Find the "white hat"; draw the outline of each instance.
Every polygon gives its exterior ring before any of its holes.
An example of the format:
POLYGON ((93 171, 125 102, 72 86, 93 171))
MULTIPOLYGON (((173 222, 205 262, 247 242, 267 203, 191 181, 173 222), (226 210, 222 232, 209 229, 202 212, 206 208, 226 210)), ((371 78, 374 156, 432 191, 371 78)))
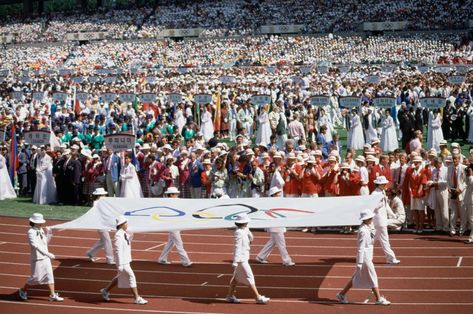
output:
POLYGON ((85 149, 81 151, 81 154, 86 157, 90 159, 92 159, 92 155, 90 151, 91 150, 87 150, 85 149))
POLYGON ((204 164, 212 164, 211 160, 209 159, 204 159, 202 163, 202 164, 206 165, 204 164))
POLYGON ((322 156, 322 151, 320 150, 316 150, 314 153, 315 156, 322 156))
POLYGON ((104 188, 96 188, 94 192, 91 194, 96 195, 108 195, 108 194, 107 190, 106 192, 104 188))
POLYGON ((175 187, 170 187, 166 190, 165 194, 178 194, 181 192, 175 187))
POLYGON ((37 146, 36 145, 32 145, 32 147, 31 148, 36 150, 37 148, 37 146))
POLYGON ((386 178, 385 176, 380 176, 376 178, 373 182, 375 184, 388 184, 389 182, 386 178))
POLYGON ((344 162, 341 167, 341 169, 350 169, 350 165, 348 163, 344 162))
POLYGON ((127 222, 127 220, 125 216, 122 215, 116 218, 116 225, 117 227, 127 222))
POLYGON ((218 198, 222 196, 223 196, 224 192, 222 188, 215 188, 213 194, 214 196, 218 198))
POLYGON ((246 156, 253 155, 254 155, 254 151, 250 148, 249 148, 245 150, 245 154, 246 156))
POLYGON ((187 155, 188 157, 189 153, 187 150, 182 150, 184 151, 181 151, 180 155, 187 155))
POLYGON ((40 213, 34 213, 29 219, 30 222, 37 224, 43 224, 47 221, 45 221, 42 214, 40 213))
POLYGON ((415 156, 412 161, 414 163, 418 162, 422 162, 423 161, 421 157, 419 156, 415 156))
POLYGON ((145 143, 142 148, 142 150, 147 150, 151 149, 150 145, 147 143, 145 143))
POLYGON ((166 144, 161 148, 164 149, 172 150, 172 148, 169 144, 166 144))
POLYGON ((63 155, 69 155, 71 152, 71 150, 69 149, 65 149, 63 153, 63 155))
POLYGON ((313 156, 309 156, 307 160, 307 163, 316 163, 315 157, 313 156))
POLYGON ((441 140, 439 144, 442 145, 447 145, 448 144, 447 140, 441 140))
POLYGON ((304 145, 300 145, 299 148, 300 151, 302 151, 306 150, 306 146, 304 145))
POLYGON ((292 152, 288 154, 287 159, 296 159, 296 157, 295 153, 292 152))
POLYGON ((95 159, 99 159, 100 158, 98 154, 93 154, 92 158, 95 159))
POLYGON ((364 221, 374 217, 375 215, 373 211, 369 210, 365 210, 360 213, 360 220, 364 221))
POLYGON ((281 160, 282 156, 279 152, 276 152, 275 154, 274 152, 273 159, 278 158, 280 158, 281 160))
POLYGON ((336 162, 337 160, 338 159, 334 156, 330 156, 328 159, 329 162, 332 161, 336 162))
POLYGON ((250 219, 246 213, 241 213, 234 216, 235 220, 234 221, 235 223, 244 224, 249 222, 250 220, 250 219))
POLYGON ((71 149, 77 150, 81 148, 77 145, 73 145, 72 144, 71 149))
POLYGON ((380 140, 377 138, 373 138, 371 141, 371 145, 375 144, 380 143, 380 140))
POLYGON ((371 149, 371 145, 369 144, 364 144, 363 149, 371 149))
POLYGON ((368 155, 366 159, 366 162, 377 162, 378 160, 379 159, 371 155, 368 155))
POLYGON ((451 146, 453 148, 459 148, 460 147, 458 143, 452 143, 451 146))
POLYGON ((271 189, 270 187, 269 194, 271 196, 282 191, 279 187, 275 186, 274 185, 271 189))

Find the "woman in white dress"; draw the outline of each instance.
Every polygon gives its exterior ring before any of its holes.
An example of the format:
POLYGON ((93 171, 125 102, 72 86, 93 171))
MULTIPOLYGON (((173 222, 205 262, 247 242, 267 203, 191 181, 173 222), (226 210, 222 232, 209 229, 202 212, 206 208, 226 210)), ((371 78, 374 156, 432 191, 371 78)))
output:
POLYGON ((356 261, 356 270, 353 276, 342 291, 339 292, 336 297, 340 303, 345 304, 349 303, 346 295, 351 288, 371 289, 376 298, 375 304, 380 305, 389 305, 391 302, 386 299, 380 294, 377 276, 373 261, 374 230, 371 225, 373 218, 375 215, 373 211, 366 210, 361 213, 360 218, 362 222, 358 232, 358 247, 356 261))
POLYGON ((205 107, 202 107, 201 122, 201 131, 203 135, 204 141, 207 142, 214 136, 214 128, 212 118, 212 116, 207 107, 203 106, 205 107))
POLYGON ((325 134, 325 138, 327 143, 331 142, 332 140, 332 135, 334 131, 333 128, 330 118, 327 114, 326 115, 325 109, 321 108, 320 111, 320 115, 318 119, 318 123, 319 131, 320 133, 320 129, 324 124, 327 128, 327 132, 325 134))
POLYGON ((143 195, 140 183, 136 171, 135 166, 131 162, 131 156, 128 154, 126 154, 124 160, 124 165, 121 169, 120 176, 120 184, 121 190, 120 197, 131 198, 142 198, 143 195))
POLYGON ((440 142, 444 140, 443 132, 441 127, 442 125, 441 117, 439 108, 433 111, 435 112, 433 112, 429 113, 428 136, 430 135, 431 136, 430 140, 428 137, 428 147, 429 149, 434 148, 438 154, 439 151, 440 153, 440 142))
POLYGON ((52 158, 47 154, 44 146, 42 146, 38 158, 36 171, 37 181, 35 191, 34 190, 33 202, 37 204, 49 204, 57 202, 57 193, 55 181, 52 174, 53 163, 52 162, 52 158))
POLYGON ((231 303, 240 303, 240 301, 235 295, 236 287, 238 283, 245 285, 250 287, 256 299, 256 303, 261 304, 265 304, 269 302, 270 298, 260 295, 256 287, 255 280, 252 270, 249 264, 250 248, 250 244, 253 240, 253 236, 247 225, 250 220, 246 213, 235 215, 235 224, 237 228, 234 235, 234 242, 233 261, 232 266, 234 267, 234 271, 226 298, 226 302, 231 303))
POLYGON ((183 128, 186 123, 186 118, 185 118, 182 106, 182 104, 180 104, 177 108, 175 116, 175 123, 178 128, 179 132, 180 135, 181 133, 183 128))
POLYGON ((366 134, 365 139, 366 137, 366 143, 370 144, 372 140, 378 138, 378 136, 376 128, 376 122, 378 117, 377 114, 376 110, 372 107, 365 107, 361 110, 364 117, 365 115, 368 122, 368 126, 365 130, 366 134))
POLYGON ((381 143, 380 148, 385 152, 392 152, 398 148, 398 143, 396 131, 394 121, 391 115, 391 109, 386 109, 384 113, 382 124, 381 143))
POLYGON ((269 120, 269 104, 265 104, 267 105, 264 105, 260 114, 258 118, 259 126, 257 131, 256 140, 256 145, 259 145, 267 147, 271 142, 270 138, 272 133, 271 126, 269 120))
POLYGON ((352 113, 351 126, 348 133, 348 145, 347 143, 348 148, 358 150, 363 148, 364 144, 363 128, 361 124, 360 116, 358 115, 358 111, 356 108, 352 109, 352 113))
POLYGON ((41 226, 46 222, 44 219, 42 214, 38 213, 34 213, 29 220, 31 228, 29 229, 27 234, 31 252, 30 260, 31 266, 31 275, 27 280, 23 288, 19 288, 18 292, 20 299, 24 300, 28 299, 27 291, 30 286, 39 285, 47 285, 50 293, 49 298, 50 301, 55 301, 60 302, 65 300, 55 292, 55 288, 53 272, 51 260, 55 259, 55 255, 48 251, 48 244, 52 237, 51 229, 46 228, 46 235, 41 226))
POLYGON ((10 179, 9 172, 6 165, 6 160, 2 154, 0 154, 0 200, 16 198, 17 196, 13 187, 10 179))
POLYGON ((469 132, 467 141, 470 143, 473 143, 473 102, 469 107, 467 111, 467 115, 469 118, 469 132))

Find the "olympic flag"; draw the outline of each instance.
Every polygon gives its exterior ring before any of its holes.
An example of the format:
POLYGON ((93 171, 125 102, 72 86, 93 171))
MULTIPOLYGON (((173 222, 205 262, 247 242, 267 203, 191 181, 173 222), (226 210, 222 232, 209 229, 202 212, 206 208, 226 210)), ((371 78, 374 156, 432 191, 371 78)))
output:
POLYGON ((120 198, 102 198, 84 215, 72 221, 57 225, 52 228, 59 229, 115 229, 115 218, 122 214, 128 218, 129 227, 132 232, 159 232, 175 230, 190 230, 224 228, 234 227, 235 214, 247 213, 251 219, 249 228, 292 227, 334 226, 360 225, 360 212, 367 209, 373 210, 381 201, 381 195, 366 196, 330 197, 318 198, 250 198, 228 199, 185 199, 151 198, 134 199, 120 198))

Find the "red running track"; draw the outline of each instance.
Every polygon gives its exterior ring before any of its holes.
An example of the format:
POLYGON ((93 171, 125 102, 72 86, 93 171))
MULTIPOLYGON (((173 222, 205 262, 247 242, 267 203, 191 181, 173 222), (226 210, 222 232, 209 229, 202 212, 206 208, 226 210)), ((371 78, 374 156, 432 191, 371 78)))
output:
MULTIPOLYGON (((190 268, 182 268, 174 251, 171 255, 172 265, 160 265, 155 262, 167 238, 166 233, 146 234, 136 234, 133 243, 133 268, 137 277, 140 294, 149 300, 149 304, 144 306, 134 305, 128 290, 117 289, 112 292, 112 302, 103 302, 98 291, 112 279, 116 272, 115 267, 105 264, 103 257, 96 263, 89 262, 84 256, 86 251, 97 239, 96 231, 57 230, 49 246, 57 258, 53 263, 57 290, 66 298, 64 303, 50 303, 47 299, 47 290, 44 285, 30 291, 28 302, 19 301, 16 292, 24 283, 30 273, 29 250, 26 238, 28 223, 26 218, 0 217, 0 313, 138 313, 280 313, 311 313, 315 312, 332 313, 348 310, 354 313, 386 312, 445 313, 473 313, 473 246, 464 245, 459 237, 432 235, 391 234, 391 243, 402 264, 394 266, 385 265, 381 250, 377 247, 375 251, 375 263, 382 293, 393 302, 389 307, 362 304, 369 294, 369 290, 352 290, 348 296, 354 304, 342 305, 336 303, 335 295, 348 281, 354 270, 356 247, 355 235, 329 234, 307 234, 295 231, 286 232, 286 239, 289 252, 297 265, 293 267, 283 267, 277 250, 269 257, 270 264, 252 263, 258 288, 262 294, 272 297, 269 305, 255 305, 247 288, 238 288, 237 295, 243 300, 243 304, 236 305, 223 303, 232 271, 231 263, 233 230, 207 230, 182 233, 185 247, 194 263, 190 268)), ((256 231, 252 247, 253 257, 269 237, 266 233, 256 231)))

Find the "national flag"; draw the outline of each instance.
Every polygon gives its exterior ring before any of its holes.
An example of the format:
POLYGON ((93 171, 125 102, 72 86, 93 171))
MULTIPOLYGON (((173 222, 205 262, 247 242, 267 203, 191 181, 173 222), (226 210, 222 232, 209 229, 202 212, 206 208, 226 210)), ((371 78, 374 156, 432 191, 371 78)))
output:
POLYGON ((216 99, 216 109, 214 117, 214 130, 216 131, 220 131, 221 127, 221 97, 220 92, 217 92, 216 99))
POLYGON ((76 116, 80 115, 81 109, 80 102, 77 97, 77 91, 75 87, 74 89, 73 99, 74 105, 74 111, 76 115, 76 116))
POLYGON ((17 170, 19 164, 18 155, 18 145, 16 135, 16 128, 14 123, 12 123, 11 126, 11 130, 10 137, 11 141, 10 146, 10 156, 9 173, 12 184, 14 186, 15 179, 16 175, 16 168, 17 170))
POLYGON ((136 172, 139 172, 140 170, 140 165, 138 160, 136 156, 136 150, 134 147, 132 150, 131 163, 135 166, 136 172))

